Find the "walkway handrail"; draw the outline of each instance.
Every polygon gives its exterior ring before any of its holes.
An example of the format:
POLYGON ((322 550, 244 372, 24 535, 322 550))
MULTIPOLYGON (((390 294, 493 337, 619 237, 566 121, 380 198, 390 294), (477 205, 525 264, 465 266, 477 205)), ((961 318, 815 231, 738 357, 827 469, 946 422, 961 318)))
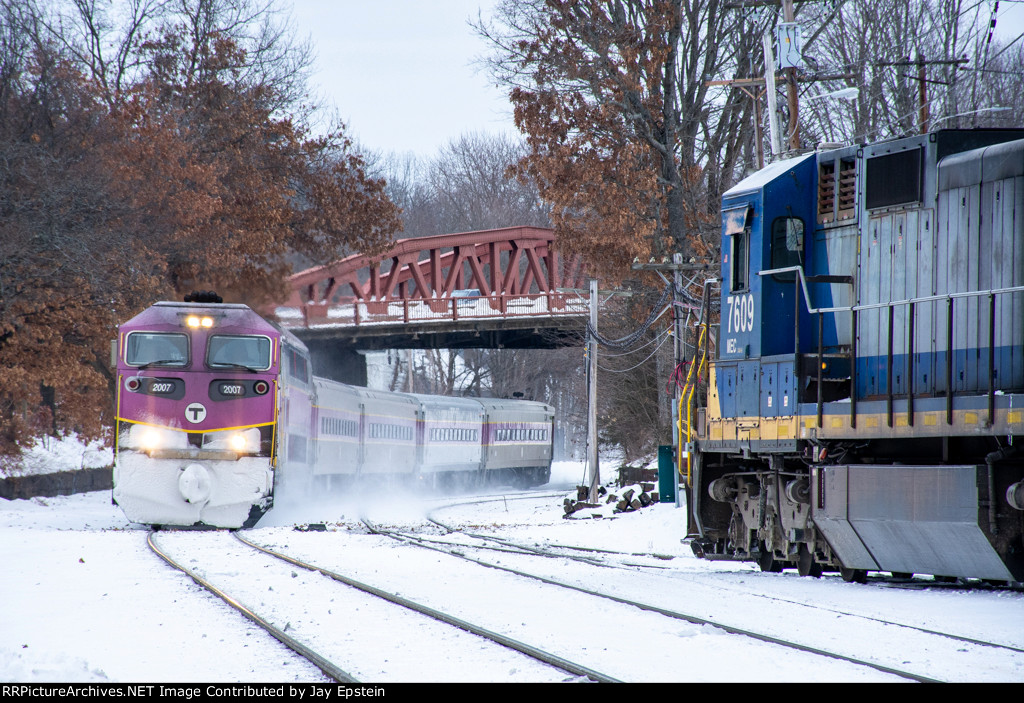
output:
MULTIPOLYGON (((700 323, 700 332, 695 350, 694 359, 695 363, 691 362, 689 371, 679 398, 677 410, 677 473, 683 477, 682 458, 685 447, 690 445, 693 441, 692 416, 694 394, 701 378, 707 358, 704 342, 708 329, 708 322, 700 323), (686 443, 683 442, 683 408, 684 398, 686 405, 686 443)), ((685 474, 687 486, 692 486, 692 457, 686 451, 687 466, 685 474)))

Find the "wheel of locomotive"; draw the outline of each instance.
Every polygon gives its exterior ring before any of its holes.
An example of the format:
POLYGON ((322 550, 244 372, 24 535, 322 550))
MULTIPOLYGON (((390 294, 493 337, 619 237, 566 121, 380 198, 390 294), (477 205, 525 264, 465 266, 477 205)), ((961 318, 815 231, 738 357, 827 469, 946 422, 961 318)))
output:
POLYGON ((813 555, 807 548, 805 544, 800 544, 798 551, 798 559, 797 561, 798 571, 801 576, 810 576, 815 578, 819 578, 823 572, 822 566, 814 561, 813 555))
POLYGON ((762 572, 779 573, 783 571, 782 563, 775 560, 772 551, 768 549, 764 542, 759 542, 759 549, 758 564, 762 572))
POLYGON ((844 582, 851 583, 858 583, 863 584, 867 582, 867 571, 862 569, 849 569, 840 565, 840 575, 844 582))

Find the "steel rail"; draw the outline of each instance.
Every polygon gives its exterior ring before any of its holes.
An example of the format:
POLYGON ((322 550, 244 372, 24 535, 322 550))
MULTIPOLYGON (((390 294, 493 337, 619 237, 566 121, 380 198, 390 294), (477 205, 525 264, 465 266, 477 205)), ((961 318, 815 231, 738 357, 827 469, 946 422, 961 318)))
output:
POLYGON ((155 539, 155 531, 149 531, 147 541, 150 549, 172 567, 181 571, 202 587, 217 596, 283 644, 316 666, 326 675, 338 683, 360 683, 355 678, 313 650, 291 637, 244 605, 221 590, 189 568, 178 562, 158 546, 155 539))
POLYGON ((619 680, 519 641, 473 624, 451 615, 356 580, 335 572, 273 550, 250 541, 236 532, 231 532, 239 541, 254 549, 304 569, 319 573, 346 585, 388 601, 489 640, 577 676, 584 676, 597 682, 606 683, 621 683, 619 680))
POLYGON ((536 580, 546 584, 564 588, 637 608, 694 624, 711 626, 732 634, 748 637, 760 641, 873 669, 880 672, 923 683, 939 683, 939 680, 854 657, 725 624, 709 619, 644 603, 586 588, 581 586, 484 561, 456 551, 451 551, 422 543, 401 533, 384 530, 376 530, 379 534, 423 548, 441 552, 489 568, 536 580))
MULTIPOLYGON (((970 644, 1024 653, 1024 648, 1003 643, 999 643, 888 620, 818 605, 809 605, 801 601, 796 601, 742 589, 742 592, 754 597, 795 605, 809 607, 826 612, 903 628, 931 635, 939 636, 970 644)), ((466 532, 440 522, 428 515, 428 520, 451 532, 486 541, 496 541, 507 546, 514 547, 531 552, 543 552, 543 550, 527 547, 508 540, 492 536, 466 532)), ((550 548, 569 549, 614 555, 645 557, 663 559, 674 559, 672 555, 665 555, 641 553, 627 553, 618 551, 568 545, 550 544, 550 548)), ((914 584, 906 584, 901 581, 894 582, 890 579, 872 577, 872 581, 877 581, 879 586, 895 588, 919 588, 914 584)), ((550 552, 539 555, 561 558, 574 559, 570 556, 550 552)), ((453 503, 445 506, 439 506, 436 510, 462 505, 464 503, 453 503)), ((934 587, 936 584, 922 584, 920 588, 934 587)), ((645 568, 654 568, 649 565, 630 565, 645 568)), ((477 500, 467 504, 486 502, 477 500)), ((590 560, 578 560, 588 564, 590 560)), ((472 549, 472 545, 463 545, 472 549)), ((493 498, 494 502, 500 498, 493 498)))
MULTIPOLYGON (((621 563, 609 563, 595 557, 586 557, 549 551, 550 548, 583 551, 630 557, 646 557, 662 559, 672 559, 662 555, 634 554, 561 545, 548 545, 548 549, 537 547, 533 547, 495 536, 467 532, 456 529, 428 516, 427 520, 443 528, 452 534, 459 534, 476 539, 501 545, 504 549, 497 547, 474 547, 480 549, 488 549, 513 553, 522 553, 551 558, 566 559, 604 568, 642 568, 665 569, 669 568, 659 565, 641 564, 625 562, 621 563)), ((418 536, 406 535, 412 539, 427 541, 433 541, 443 544, 459 545, 432 540, 418 536)))
MULTIPOLYGON (((594 561, 529 547, 497 537, 466 532, 450 527, 428 517, 429 520, 455 534, 459 534, 487 542, 495 541, 510 548, 505 549, 488 545, 464 545, 395 532, 410 541, 438 544, 458 548, 463 547, 471 549, 498 551, 509 553, 568 559, 594 565, 612 568, 624 568, 667 569, 656 565, 627 563, 619 564, 595 563, 594 561)), ((938 636, 974 645, 1024 653, 1024 648, 970 637, 851 612, 802 602, 741 589, 736 589, 749 596, 792 605, 808 607, 825 612, 902 628, 930 635, 938 636)), ((653 554, 624 552, 568 545, 550 544, 549 548, 576 550, 616 556, 634 556, 665 559, 671 559, 675 557, 653 554)), ((889 579, 877 578, 879 586, 897 588, 934 588, 935 584, 914 584, 892 583, 889 579)), ((383 535, 391 536, 385 532, 379 532, 383 535)), ((448 552, 459 556, 463 556, 454 552, 448 552)), ((954 583, 948 586, 956 587, 954 583)))
MULTIPOLYGON (((464 546, 472 549, 493 551, 511 554, 521 554, 560 559, 566 559, 604 568, 617 568, 666 570, 670 567, 651 564, 642 564, 625 562, 619 563, 612 563, 593 558, 580 557, 569 554, 565 554, 520 544, 513 541, 493 536, 464 532, 449 527, 428 518, 436 524, 447 529, 450 534, 458 534, 494 544, 474 545, 463 545, 442 539, 396 532, 414 540, 457 548, 464 546)), ((675 558, 660 555, 646 554, 635 554, 567 545, 551 544, 547 548, 581 551, 613 556, 636 557, 645 557, 665 560, 675 558)), ((372 532, 377 530, 367 525, 372 532)))
MULTIPOLYGON (((441 522, 432 516, 437 511, 460 506, 508 500, 507 496, 500 495, 467 501, 455 502, 435 507, 428 513, 427 520, 441 527, 451 533, 457 533, 480 539, 492 540, 505 545, 529 550, 533 549, 506 539, 492 536, 468 533, 441 522)), ((574 545, 548 544, 552 548, 589 552, 599 554, 651 558, 667 561, 675 559, 675 555, 640 552, 629 552, 574 545)), ((519 500, 563 496, 562 492, 556 493, 539 493, 512 496, 511 500, 519 500)), ((557 557, 572 558, 566 555, 560 555, 550 554, 557 557)))

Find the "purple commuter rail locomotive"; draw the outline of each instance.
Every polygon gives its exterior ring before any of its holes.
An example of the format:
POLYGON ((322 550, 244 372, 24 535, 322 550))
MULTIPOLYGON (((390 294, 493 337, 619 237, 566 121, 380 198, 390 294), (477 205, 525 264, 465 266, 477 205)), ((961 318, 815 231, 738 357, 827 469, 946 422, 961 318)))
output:
POLYGON ((401 480, 441 488, 506 483, 528 488, 549 481, 553 441, 553 407, 533 401, 459 398, 373 391, 313 376, 308 350, 296 336, 270 323, 245 305, 221 303, 213 293, 186 298, 203 302, 159 302, 122 325, 116 343, 117 367, 116 432, 113 498, 131 521, 146 524, 235 528, 253 526, 272 507, 276 489, 293 489, 300 495, 347 486, 357 480, 401 480))
POLYGON ((181 525, 206 524, 233 527, 253 525, 272 505, 277 457, 282 334, 245 305, 159 302, 121 326, 118 341, 117 423, 113 497, 132 522, 181 525))

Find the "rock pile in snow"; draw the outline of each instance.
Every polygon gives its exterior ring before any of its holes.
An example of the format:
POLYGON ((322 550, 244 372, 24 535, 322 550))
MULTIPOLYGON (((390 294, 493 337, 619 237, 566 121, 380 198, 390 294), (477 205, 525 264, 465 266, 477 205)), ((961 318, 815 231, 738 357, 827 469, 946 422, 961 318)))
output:
POLYGON ((619 513, 635 511, 659 502, 659 495, 655 488, 655 484, 643 482, 620 488, 615 492, 611 492, 603 486, 598 487, 599 502, 589 502, 589 488, 585 486, 578 486, 576 500, 566 497, 563 502, 564 518, 597 518, 619 513), (587 511, 585 515, 580 512, 587 511))

